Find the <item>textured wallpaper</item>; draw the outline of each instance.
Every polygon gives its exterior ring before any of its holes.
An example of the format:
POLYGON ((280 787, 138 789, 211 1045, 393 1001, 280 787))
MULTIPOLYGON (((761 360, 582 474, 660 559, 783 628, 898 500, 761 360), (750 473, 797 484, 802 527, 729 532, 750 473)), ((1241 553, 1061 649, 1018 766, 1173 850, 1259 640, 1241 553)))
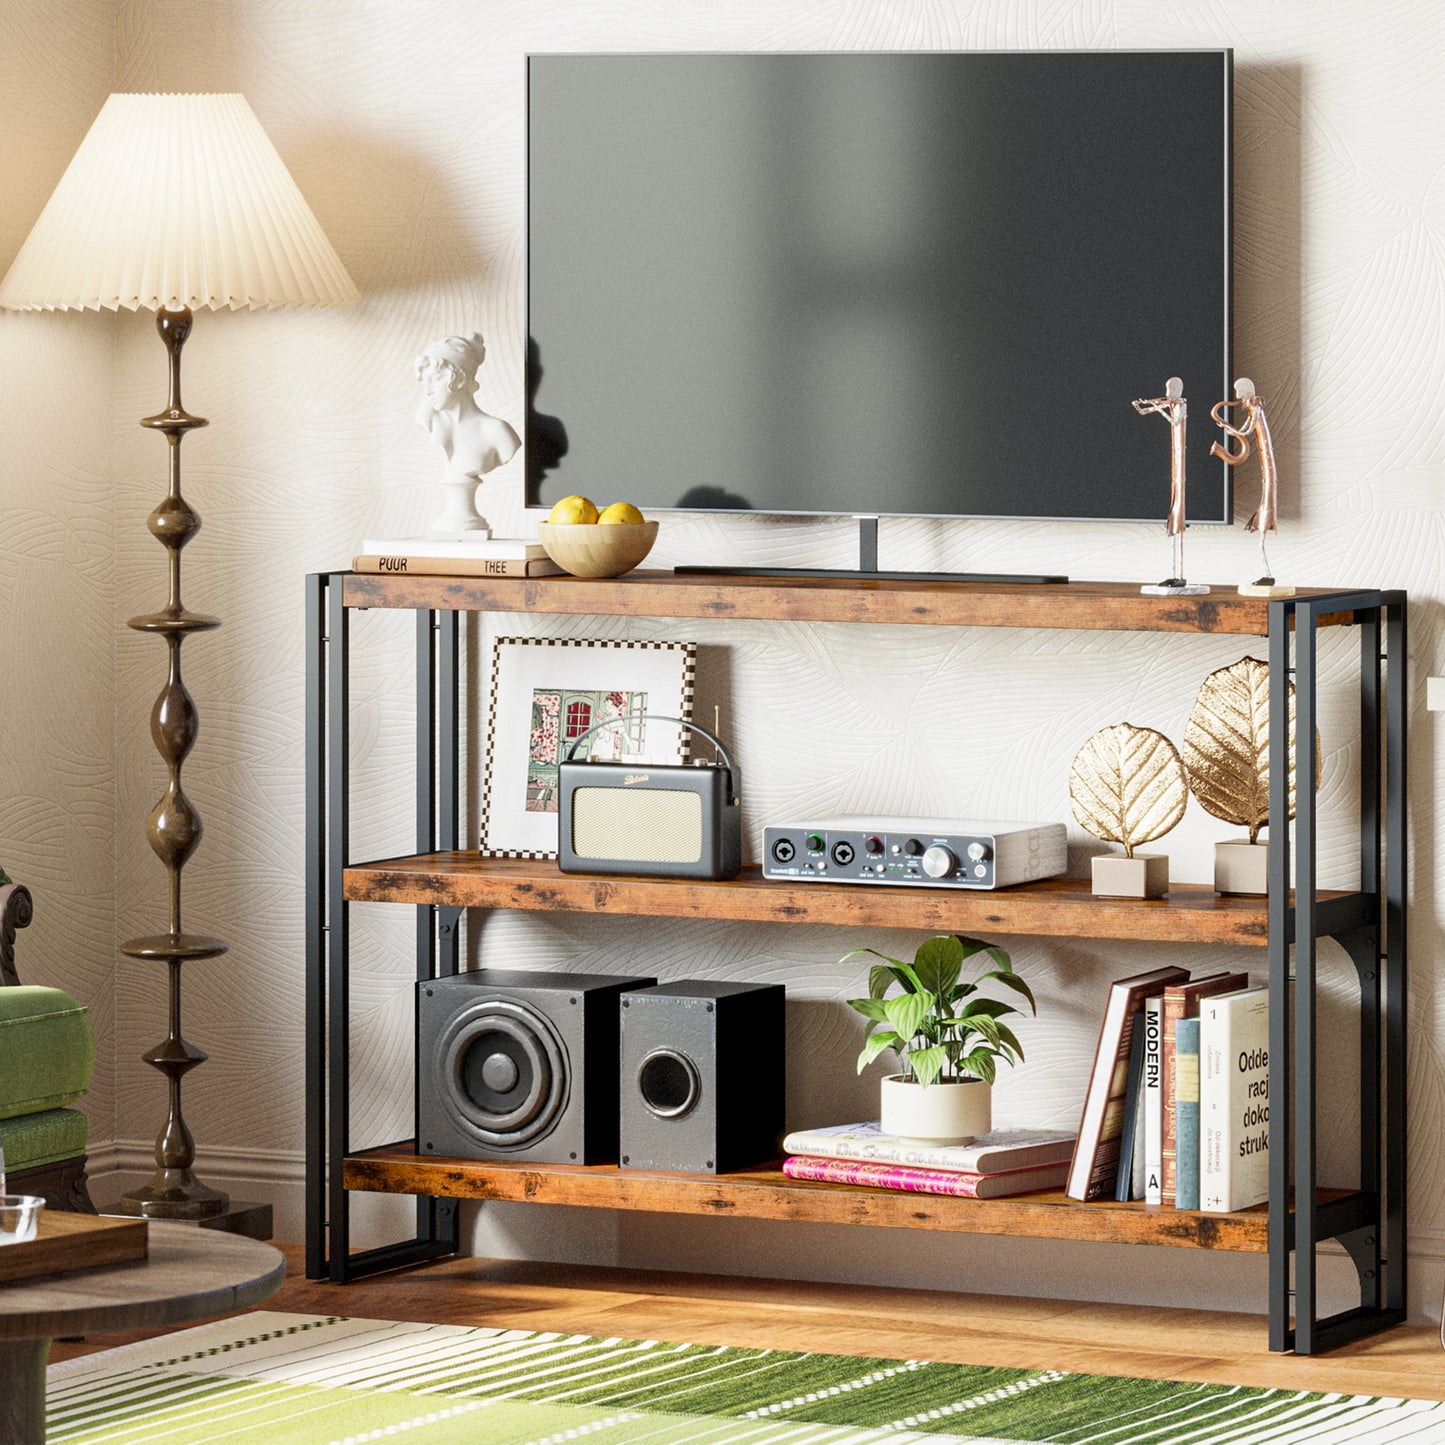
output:
MULTIPOLYGON (((108 89, 240 90, 246 94, 364 293, 347 312, 201 315, 186 353, 186 404, 213 424, 185 442, 186 489, 205 525, 186 555, 186 602, 225 621, 185 650, 202 733, 185 775, 209 835, 187 872, 187 925, 231 940, 231 954, 188 972, 185 1031, 212 1059, 186 1083, 187 1113, 207 1164, 249 1197, 275 1197, 295 1238, 302 1143, 303 574, 346 566, 362 536, 416 531, 429 519, 440 458, 414 423, 413 355, 437 336, 479 328, 490 344, 478 401, 520 428, 523 408, 523 57, 531 50, 1234 47, 1236 64, 1236 367, 1267 395, 1283 486, 1275 570, 1298 583, 1403 586, 1412 594, 1412 1129, 1425 1139, 1442 1109, 1439 751, 1420 680, 1442 661, 1441 157, 1445 28, 1434 0, 1355 5, 1299 0, 823 3, 348 3, 128 1, 4 10, 0 132, 15 163, 0 179, 0 263, 8 261, 108 89), (78 81, 57 93, 47 56, 79 35, 78 81)), ((164 1113, 161 1081, 136 1058, 165 1033, 162 980, 110 950, 164 918, 163 876, 142 835, 163 775, 145 732, 164 649, 122 626, 164 596, 163 554, 142 523, 164 490, 164 446, 134 424, 163 398, 164 362, 148 318, 0 317, 0 628, 7 681, 0 689, 0 861, 45 885, 45 952, 97 1010, 116 1079, 94 1099, 121 1164, 137 1168, 164 1113)), ((754 852, 764 824, 813 811, 860 810, 1067 818, 1067 764, 1091 730, 1124 719, 1178 736, 1201 677, 1250 650, 1242 640, 506 617, 469 625, 466 655, 480 675, 494 632, 693 639, 700 644, 699 717, 717 709, 747 776, 746 831, 754 852)), ((475 1223, 478 1249, 722 1268, 749 1259, 772 1272, 965 1282, 971 1287, 1168 1297, 1177 1278, 1251 1308, 1263 1300, 1256 1262, 933 1238, 926 1267, 906 1240, 668 1220, 496 1207, 475 1223)), ((874 1083, 851 1077, 858 1025, 843 1003, 860 979, 840 955, 865 940, 845 930, 498 916, 473 921, 469 952, 478 961, 784 981, 790 989, 790 1124, 868 1114, 874 1083)), ((998 1092, 1003 1121, 1074 1122, 1107 981, 1157 961, 1144 945, 1017 939, 1013 952, 1041 996, 1023 1035, 1030 1059, 998 1092)), ((411 618, 368 614, 354 619, 354 857, 409 849, 411 618)), ((1153 528, 1119 525, 895 522, 882 526, 885 567, 1060 570, 1082 579, 1160 576, 1167 546, 1153 528)), ((354 909, 357 1143, 410 1134, 410 1021, 407 910, 354 909)), ((669 521, 653 561, 851 563, 851 522, 669 521)), ((1325 645, 1322 881, 1353 882, 1353 640, 1325 645)), ((1445 1218, 1445 1161, 1420 1148, 1412 1155, 1413 1252, 1437 1304, 1445 1218)), ((1189 574, 1224 584, 1258 572, 1255 544, 1239 527, 1190 532, 1189 574)), ((1351 967, 1325 950, 1324 1056, 1349 1065, 1351 967)), ((1204 882, 1221 828, 1195 807, 1168 841, 1175 879, 1204 882)), ((1324 1070, 1326 1158, 1348 1154, 1349 1068, 1324 1070)), ((519 460, 487 481, 481 504, 501 533, 522 528, 519 460)), ((1261 967, 1262 959, 1181 948, 1185 966, 1261 967)), ((387 1204, 359 1211, 385 1228, 387 1204)))

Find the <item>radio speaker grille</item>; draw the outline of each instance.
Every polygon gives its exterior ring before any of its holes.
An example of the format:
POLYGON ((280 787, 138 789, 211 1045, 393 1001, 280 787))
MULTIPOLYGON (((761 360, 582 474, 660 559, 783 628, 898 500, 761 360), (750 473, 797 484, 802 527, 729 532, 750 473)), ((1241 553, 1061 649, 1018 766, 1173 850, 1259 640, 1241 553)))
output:
POLYGON ((698 862, 702 851, 702 804, 697 793, 662 789, 592 788, 580 787, 573 794, 572 850, 581 858, 678 863, 698 862))

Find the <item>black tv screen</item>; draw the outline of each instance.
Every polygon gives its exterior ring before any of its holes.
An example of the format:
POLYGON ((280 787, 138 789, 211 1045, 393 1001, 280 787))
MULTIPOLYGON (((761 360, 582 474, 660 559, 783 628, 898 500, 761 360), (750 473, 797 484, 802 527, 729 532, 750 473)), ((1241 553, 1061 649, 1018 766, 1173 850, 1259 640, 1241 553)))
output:
POLYGON ((1229 469, 1211 454, 1210 405, 1233 394, 1230 361, 1231 52, 1215 52, 539 55, 528 58, 528 503, 546 507, 571 492, 658 509, 1163 521, 1169 508, 1169 432, 1161 416, 1136 414, 1132 400, 1163 395, 1168 377, 1181 376, 1188 401, 1188 518, 1197 522, 1231 521, 1229 469))

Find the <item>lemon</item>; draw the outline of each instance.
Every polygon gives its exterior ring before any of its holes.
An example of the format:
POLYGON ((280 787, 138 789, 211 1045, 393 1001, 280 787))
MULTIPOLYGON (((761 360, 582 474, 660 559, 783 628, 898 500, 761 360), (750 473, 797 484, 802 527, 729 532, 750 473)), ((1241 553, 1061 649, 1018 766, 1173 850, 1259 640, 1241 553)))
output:
POLYGON ((585 496, 571 495, 560 500, 554 505, 548 516, 547 522, 557 524, 594 524, 599 520, 598 511, 594 503, 585 496))
POLYGON ((626 502, 614 502, 603 509, 596 519, 601 524, 640 524, 645 522, 644 515, 633 505, 626 502))

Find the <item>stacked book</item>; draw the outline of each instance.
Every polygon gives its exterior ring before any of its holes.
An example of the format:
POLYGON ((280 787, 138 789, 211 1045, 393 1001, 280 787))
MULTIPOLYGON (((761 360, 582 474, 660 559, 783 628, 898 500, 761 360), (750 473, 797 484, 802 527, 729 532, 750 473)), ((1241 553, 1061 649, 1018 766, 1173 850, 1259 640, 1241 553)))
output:
POLYGON ((362 542, 361 553, 352 559, 353 572, 386 575, 435 575, 489 577, 533 577, 562 575, 565 570, 551 560, 538 540, 487 538, 465 541, 448 541, 417 537, 393 539, 367 539, 362 542))
POLYGON ((1185 969, 1165 967, 1114 982, 1110 989, 1065 1192, 1075 1199, 1142 1200, 1145 1204, 1222 1213, 1250 1207, 1268 1198, 1268 989, 1250 988, 1245 973, 1216 972, 1192 979, 1185 969))
POLYGON ((978 1136, 968 1145, 927 1145, 883 1133, 877 1121, 792 1132, 785 1137, 783 1171, 788 1177, 978 1199, 990 1199, 1061 1187, 1064 1182, 1075 1143, 1074 1133, 1040 1129, 1002 1129, 978 1136))

